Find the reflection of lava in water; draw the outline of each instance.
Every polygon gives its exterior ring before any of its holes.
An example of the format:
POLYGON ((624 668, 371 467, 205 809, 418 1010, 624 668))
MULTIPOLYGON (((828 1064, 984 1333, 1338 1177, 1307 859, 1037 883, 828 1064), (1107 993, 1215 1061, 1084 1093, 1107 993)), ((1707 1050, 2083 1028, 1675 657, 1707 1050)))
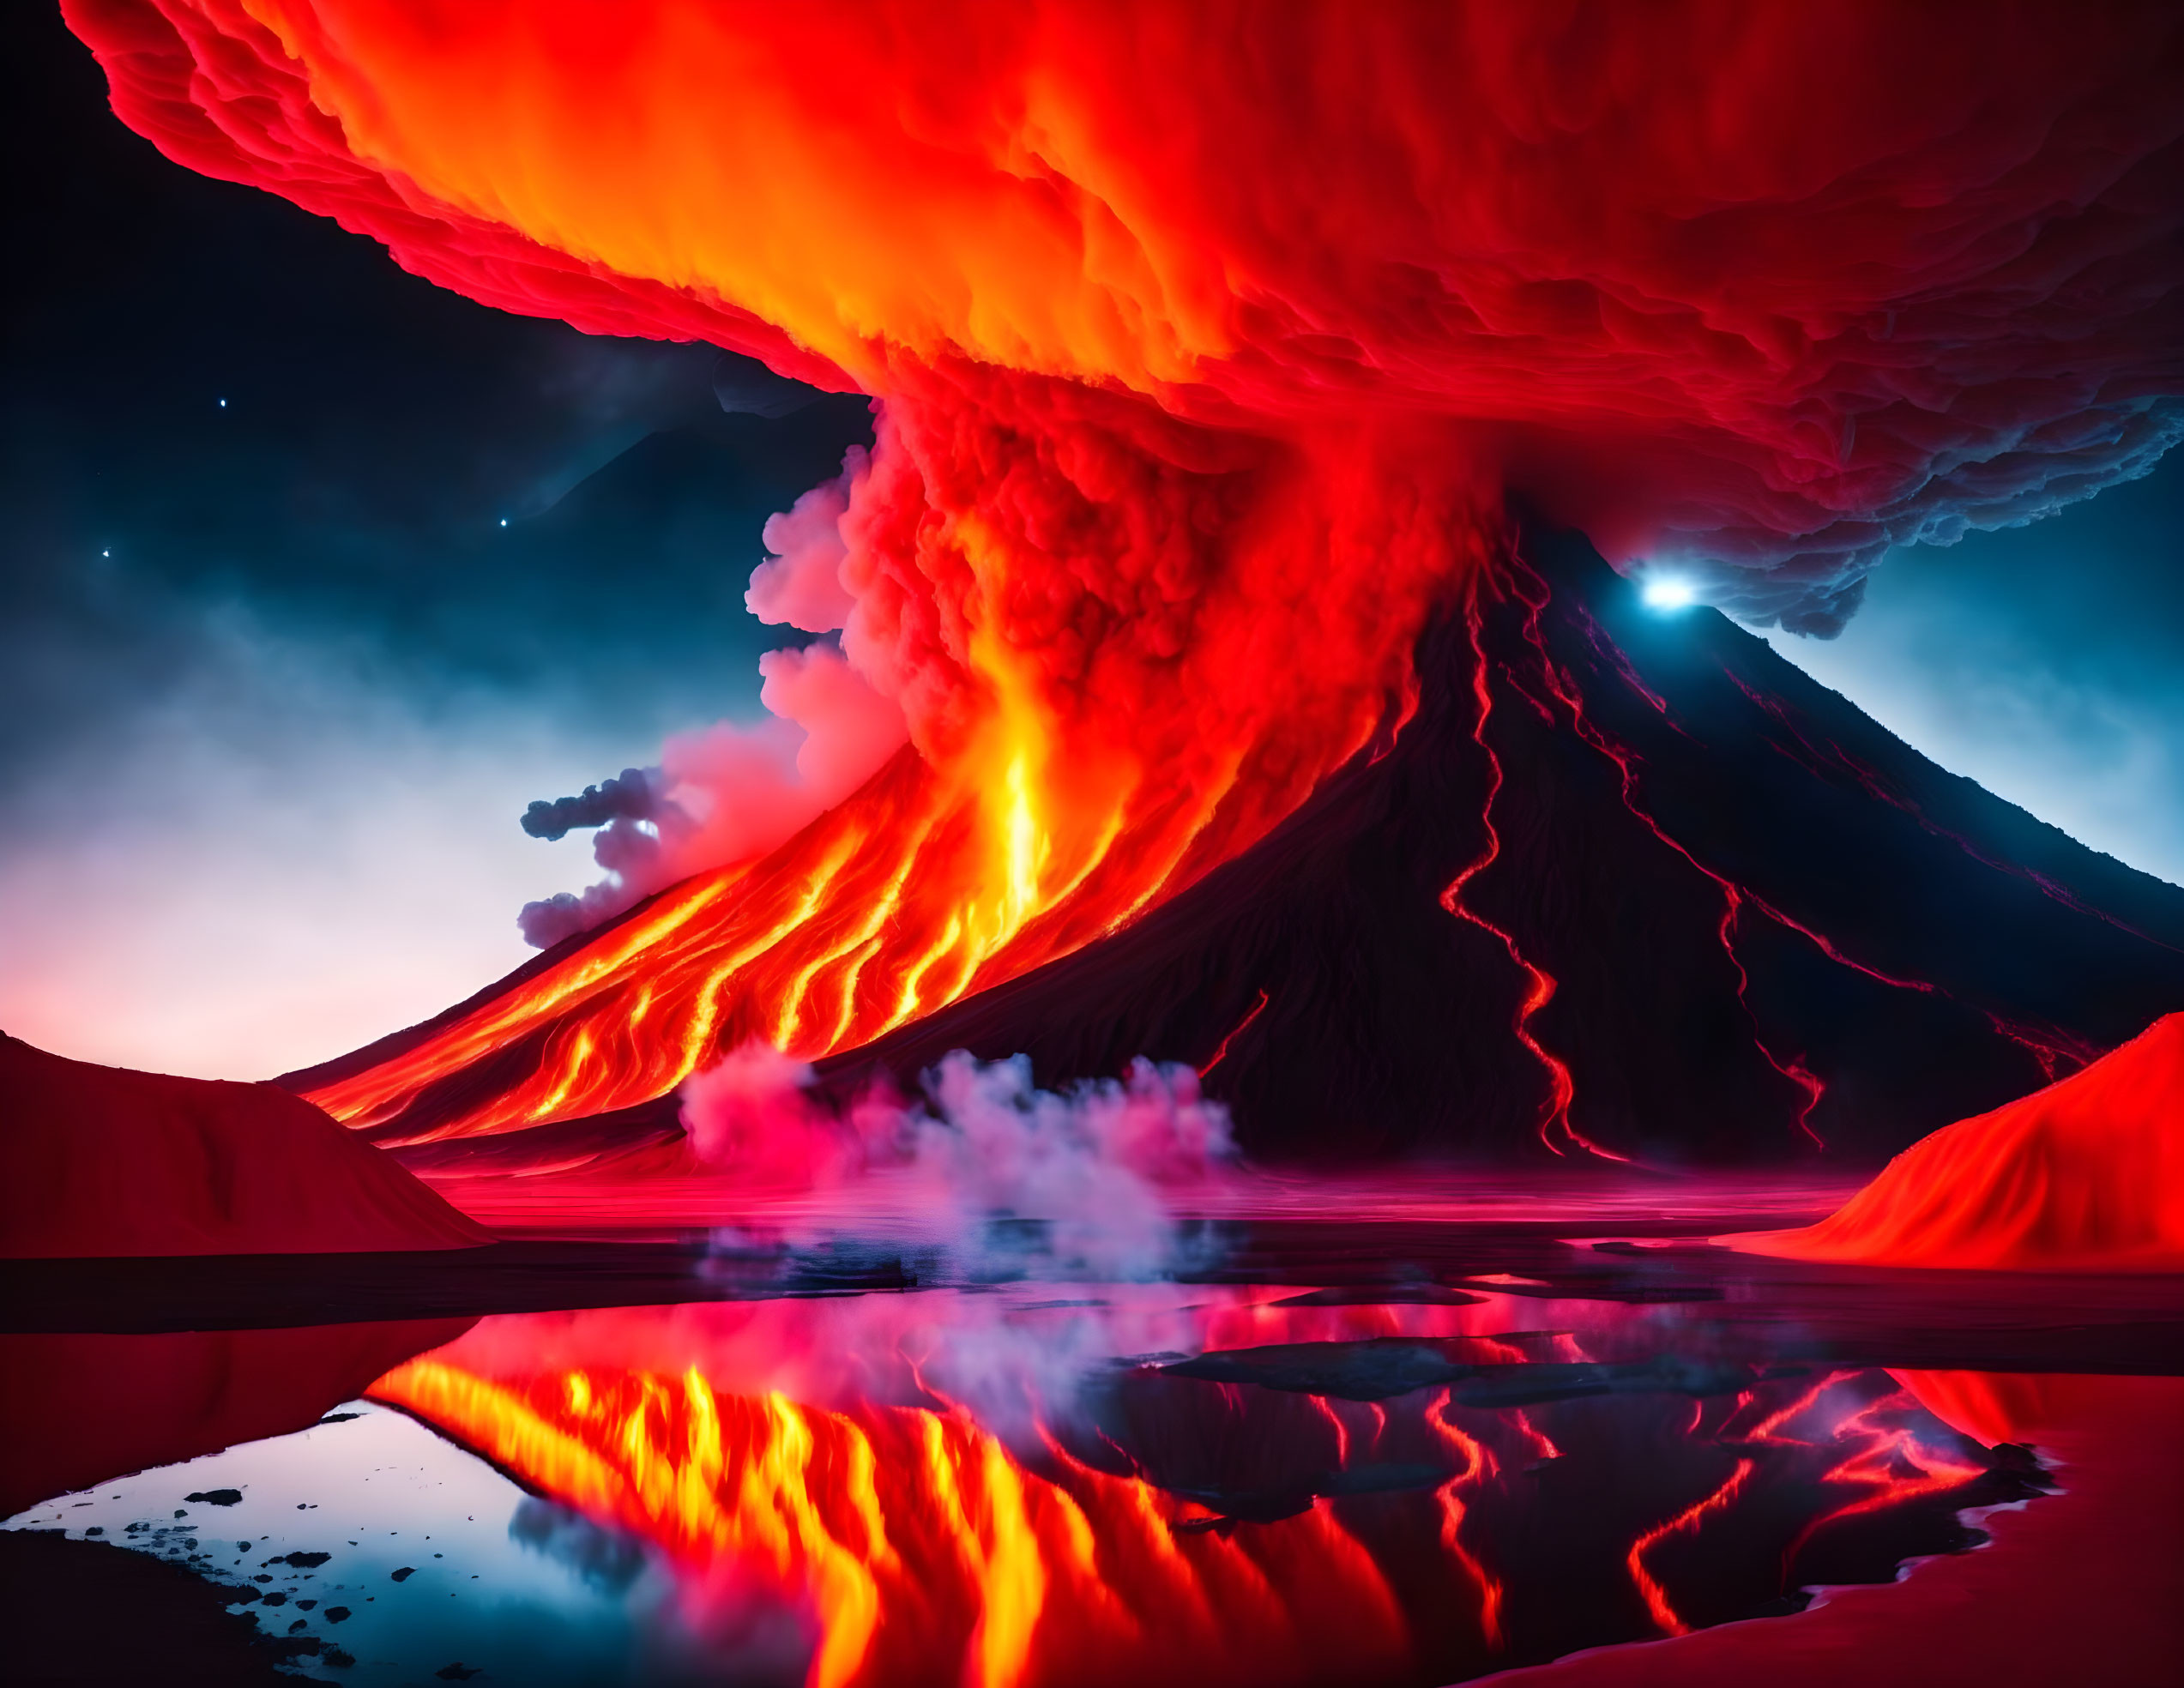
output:
MULTIPOLYGON (((1663 1392, 1467 1408, 1461 1384, 1367 1402, 1177 1378, 1140 1365, 1091 1388, 1078 1409, 1006 1439, 957 1402, 802 1404, 775 1391, 727 1392, 697 1365, 522 1363, 519 1321, 496 1344, 412 1360, 373 1389, 549 1495, 653 1541, 679 1569, 693 1620, 769 1604, 807 1615, 811 1682, 1438 1681, 1795 1605, 1802 1583, 1885 1579, 1905 1554, 1964 1546, 1955 1509, 2017 1495, 1979 1449, 1931 1418, 1885 1372, 1752 1381, 1741 1391, 1701 1398, 1663 1392)), ((1468 1363, 1498 1370, 1582 1353, 1569 1338, 1451 1339, 1468 1363)))

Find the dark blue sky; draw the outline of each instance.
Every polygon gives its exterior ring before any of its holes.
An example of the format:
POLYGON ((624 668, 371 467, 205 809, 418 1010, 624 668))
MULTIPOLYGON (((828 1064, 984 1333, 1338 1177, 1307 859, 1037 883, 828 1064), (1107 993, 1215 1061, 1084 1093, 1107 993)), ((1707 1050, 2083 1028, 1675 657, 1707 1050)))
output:
MULTIPOLYGON (((522 808, 654 757, 666 732, 757 711, 755 654, 782 641, 741 608, 763 517, 837 470, 846 445, 870 437, 862 401, 830 398, 778 420, 721 413, 710 348, 604 340, 486 310, 401 273, 380 248, 268 196, 187 173, 112 119, 90 56, 39 7, 11 7, 0 27, 14 244, 0 370, 0 485, 8 512, 0 557, 0 1027, 75 1055, 237 1077, 323 1057, 439 1007, 525 957, 513 920, 521 902, 592 878, 583 835, 546 846, 518 830, 522 808)), ((1777 636, 1777 646, 1940 760, 2140 867, 2184 880, 2184 465, 2030 528, 1891 558, 1846 636, 1829 646, 1777 636)))

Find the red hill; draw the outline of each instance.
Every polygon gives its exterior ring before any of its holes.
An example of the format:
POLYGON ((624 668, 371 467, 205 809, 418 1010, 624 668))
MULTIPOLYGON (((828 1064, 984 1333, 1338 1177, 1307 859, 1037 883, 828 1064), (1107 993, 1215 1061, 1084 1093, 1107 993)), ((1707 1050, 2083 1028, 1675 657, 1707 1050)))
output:
POLYGON ((342 1128, 318 1108, 271 1084, 212 1082, 108 1068, 64 1059, 0 1034, 0 1258, 441 1250, 479 1245, 493 1240, 390 1158, 342 1128))
POLYGON ((2175 1269, 2184 1267, 2184 1013, 2171 1013, 2128 1043, 2068 1078, 2000 1108, 1947 1126, 1905 1150, 1842 1209, 1813 1227, 1733 1239, 1751 1251, 1806 1258, 1962 1268, 2050 1269, 2175 1269))

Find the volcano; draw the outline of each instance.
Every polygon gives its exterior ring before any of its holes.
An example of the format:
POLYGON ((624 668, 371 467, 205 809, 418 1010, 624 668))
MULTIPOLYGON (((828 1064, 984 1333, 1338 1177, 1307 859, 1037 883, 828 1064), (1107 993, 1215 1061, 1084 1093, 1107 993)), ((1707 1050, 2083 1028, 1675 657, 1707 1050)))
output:
MULTIPOLYGON (((1417 694, 1267 838, 1129 925, 1068 955, 818 1063, 821 1085, 843 1098, 883 1074, 902 1085, 957 1047, 988 1059, 1028 1052, 1042 1085, 1116 1073, 1137 1055, 1188 1063, 1234 1111, 1241 1145, 1264 1160, 1614 1158, 1669 1166, 1878 1161, 1953 1119, 1985 1112, 2075 1071, 2184 1002, 2184 891, 2128 868, 1933 763, 1715 611, 1660 614, 1578 534, 1534 524, 1435 619, 1416 652, 1417 694)), ((679 1135, 673 1095, 603 1113, 551 1113, 480 1134, 468 1124, 538 1074, 552 1040, 552 1023, 438 1071, 363 1131, 420 1167, 533 1169, 570 1165, 679 1135)), ((544 975, 578 979, 649 915, 643 904, 612 925, 570 940, 436 1019, 281 1082, 318 1095, 460 1038, 544 975)))

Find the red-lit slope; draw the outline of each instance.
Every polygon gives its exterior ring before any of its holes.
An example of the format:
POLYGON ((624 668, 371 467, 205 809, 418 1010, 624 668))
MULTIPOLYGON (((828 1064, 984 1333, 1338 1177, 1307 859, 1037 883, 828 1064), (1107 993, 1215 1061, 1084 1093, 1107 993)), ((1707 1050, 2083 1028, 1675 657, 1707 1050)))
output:
POLYGON ((2184 1013, 2171 1013, 2133 1040, 2073 1076, 2002 1108, 1947 1126, 1905 1151, 1838 1212, 1813 1227, 1733 1239, 1741 1249, 1795 1257, 1959 1268, 2054 1269, 2184 1269, 2184 1013))
POLYGON ((389 1157, 340 1127, 319 1109, 273 1085, 212 1082, 107 1068, 63 1059, 0 1034, 0 1258, 373 1251, 465 1248, 492 1240, 389 1157))

